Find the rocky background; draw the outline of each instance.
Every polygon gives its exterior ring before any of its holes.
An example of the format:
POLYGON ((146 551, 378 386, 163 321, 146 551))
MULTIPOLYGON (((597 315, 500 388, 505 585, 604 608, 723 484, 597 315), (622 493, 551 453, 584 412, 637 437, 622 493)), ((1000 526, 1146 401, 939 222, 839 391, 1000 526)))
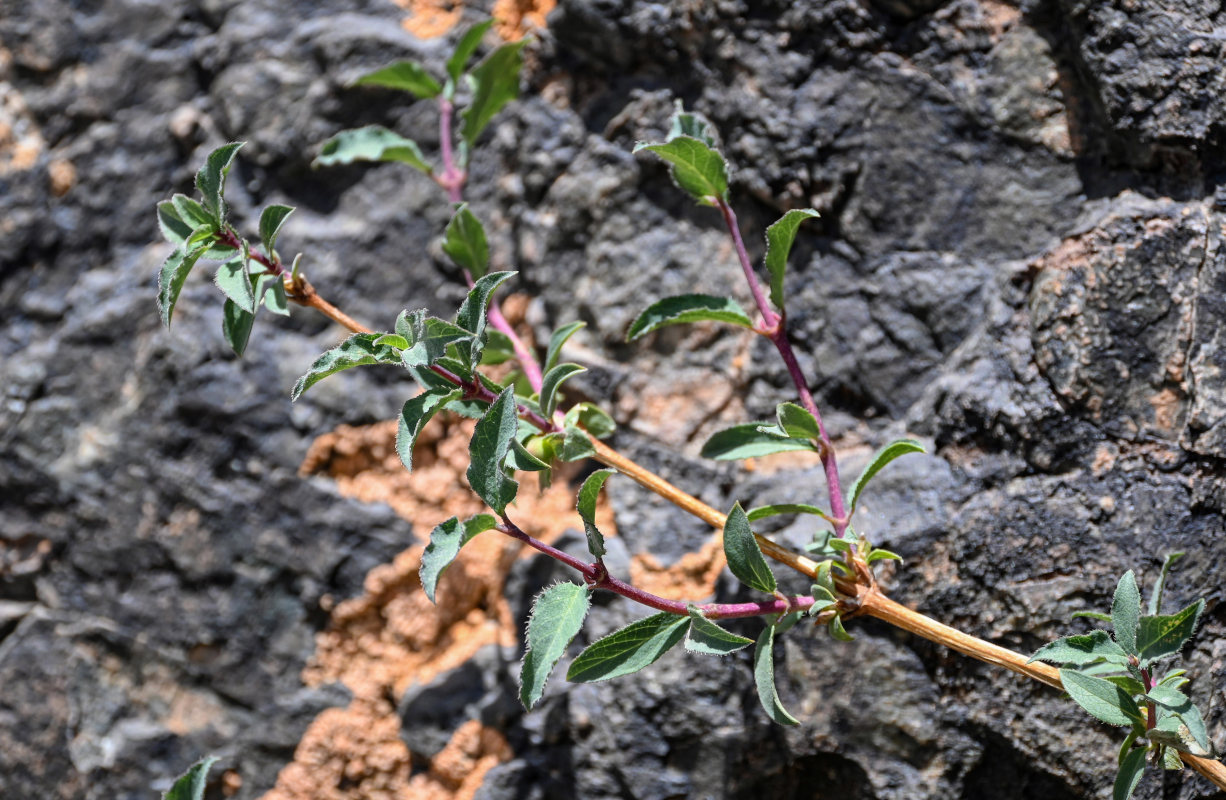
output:
MULTIPOLYGON (((782 699, 805 723, 784 731, 758 709, 746 653, 720 661, 673 653, 643 674, 613 683, 569 687, 557 674, 539 710, 524 715, 515 701, 519 633, 533 592, 566 572, 482 537, 448 573, 441 612, 424 600, 414 574, 424 536, 443 517, 476 509, 462 486, 465 426, 435 422, 410 480, 390 449, 391 419, 412 389, 398 370, 358 370, 325 382, 291 407, 291 383, 341 332, 311 312, 260 319, 246 358, 236 361, 220 336, 220 300, 203 274, 189 281, 170 333, 158 325, 153 296, 161 258, 153 203, 183 190, 211 147, 245 139, 228 194, 247 230, 268 201, 299 206, 282 236, 325 297, 379 328, 407 305, 450 313, 463 291, 435 243, 449 212, 438 189, 397 166, 310 170, 316 145, 339 129, 378 121, 435 148, 435 109, 394 92, 345 88, 360 72, 406 56, 439 68, 460 28, 493 9, 409 0, 3 1, 0 18, 0 797, 148 799, 203 753, 222 756, 210 796, 246 798, 879 798, 1108 798, 1115 736, 1050 691, 874 623, 854 622, 849 645, 802 626, 789 635, 778 666, 782 699)), ((700 442, 718 425, 766 416, 793 391, 768 344, 715 327, 677 328, 626 346, 624 327, 653 298, 682 291, 745 294, 718 216, 685 200, 658 163, 629 154, 634 141, 660 135, 677 98, 721 127, 737 209, 756 257, 764 228, 787 208, 815 206, 823 215, 801 232, 789 273, 791 329, 852 476, 875 446, 904 431, 925 439, 932 455, 902 459, 877 479, 860 527, 908 561, 884 576, 892 596, 934 617, 1023 652, 1085 625, 1069 613, 1107 605, 1118 574, 1135 567, 1147 587, 1167 550, 1188 551, 1170 580, 1170 604, 1208 597, 1204 628, 1184 659, 1216 743, 1226 746, 1226 249, 1226 8, 1206 0, 886 0, 498 1, 504 38, 535 28, 523 94, 487 132, 468 193, 490 230, 496 265, 521 270, 507 312, 540 340, 554 323, 587 320, 571 356, 593 367, 576 388, 612 409, 622 426, 613 443, 714 505, 822 498, 822 476, 810 461, 760 461, 752 471, 697 459, 700 442)), ((610 484, 611 563, 644 585, 685 597, 738 597, 705 528, 616 478, 610 484)), ((581 551, 567 485, 520 502, 523 525, 581 551)), ((1190 772, 1147 776, 1141 798, 1222 798, 1190 772)), ((642 612, 601 598, 582 636, 596 638, 642 612)), ((797 544, 812 532, 800 522, 774 532, 797 544)))

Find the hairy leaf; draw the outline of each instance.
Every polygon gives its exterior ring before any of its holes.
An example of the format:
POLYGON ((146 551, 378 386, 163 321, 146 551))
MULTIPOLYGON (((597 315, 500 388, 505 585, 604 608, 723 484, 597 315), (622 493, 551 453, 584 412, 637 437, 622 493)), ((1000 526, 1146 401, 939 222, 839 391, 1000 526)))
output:
POLYGON ((834 524, 832 519, 827 512, 816 506, 805 504, 798 504, 784 503, 757 507, 747 511, 748 521, 753 522, 773 516, 791 514, 809 514, 818 516, 834 524))
POLYGON ((353 335, 336 347, 329 350, 320 356, 297 382, 292 393, 292 399, 296 400, 308 389, 320 380, 342 370, 367 364, 392 364, 400 362, 400 353, 395 348, 385 345, 377 346, 373 343, 382 335, 374 332, 353 335))
POLYGON ((450 392, 424 392, 405 402, 398 420, 398 427, 396 439, 396 450, 402 462, 411 473, 412 469, 412 455, 416 440, 429 420, 440 408, 462 396, 463 392, 457 389, 450 392))
POLYGON ((325 142, 321 147, 319 156, 313 161, 313 166, 327 166, 352 163, 356 161, 404 163, 427 174, 432 174, 432 168, 427 162, 417 143, 381 126, 371 125, 358 129, 345 130, 325 142))
POLYGON ((442 86, 417 62, 405 60, 397 62, 359 77, 350 85, 357 86, 375 86, 406 91, 422 99, 434 98, 442 91, 442 86))
MULTIPOLYGON (((448 347, 459 342, 471 340, 473 334, 450 322, 434 317, 425 317, 423 310, 410 315, 408 341, 412 344, 401 353, 401 358, 406 367, 427 367, 436 363, 446 355, 448 347)), ((470 370, 464 369, 465 374, 470 370)))
POLYGON ((245 143, 235 142, 223 145, 210 153, 205 164, 198 172, 196 178, 196 185, 204 200, 204 206, 217 227, 224 224, 225 209, 223 197, 225 181, 235 156, 245 143))
POLYGON ((569 378, 579 373, 587 371, 585 367, 571 363, 565 363, 556 366, 544 374, 540 395, 540 404, 543 416, 548 419, 552 417, 556 409, 557 403, 560 398, 557 391, 561 384, 569 378))
POLYGON ((664 143, 637 143, 634 149, 636 153, 644 149, 655 153, 669 163, 671 175, 678 186, 701 204, 714 205, 719 201, 726 201, 728 193, 726 164, 721 154, 703 141, 686 136, 679 136, 664 143))
POLYGON ((763 630, 757 641, 754 654, 754 676, 760 702, 770 718, 778 724, 787 725, 798 725, 799 721, 784 708, 779 698, 775 683, 773 656, 773 650, 776 627, 770 624, 763 630))
POLYGON ((799 209, 789 211, 780 219, 768 227, 766 232, 767 246, 765 261, 770 277, 770 297, 776 307, 783 311, 785 298, 784 283, 788 258, 800 224, 806 219, 820 217, 815 209, 799 209))
POLYGON ((1144 724, 1140 709, 1129 694, 1109 681, 1069 669, 1060 669, 1059 673, 1064 688, 1074 701, 1093 716, 1110 724, 1128 727, 1144 724))
POLYGON ((739 304, 730 298, 696 294, 669 297, 652 304, 634 320, 627 332, 626 339, 631 341, 659 328, 669 325, 705 321, 723 322, 753 329, 753 322, 739 304))
POLYGON ((506 474, 503 465, 517 431, 517 409, 513 388, 506 388, 490 406, 475 428, 470 444, 470 464, 467 471, 468 481, 473 490, 493 509, 500 514, 504 513, 506 507, 515 497, 518 486, 517 482, 506 474))
POLYGON ((690 617, 662 612, 630 624, 596 641, 581 653, 572 663, 566 676, 569 681, 582 683, 606 680, 637 672, 653 663, 683 638, 690 617))
POLYGON ((1188 696, 1174 688, 1160 684, 1151 688, 1146 694, 1148 698, 1161 705, 1174 711, 1181 713, 1191 706, 1191 701, 1188 696))
POLYGON ((1114 594, 1111 614, 1115 639, 1126 652, 1133 655, 1138 655, 1137 644, 1137 636, 1140 614, 1140 594, 1133 571, 1129 570, 1120 579, 1114 594))
POLYGON ((164 325, 169 329, 176 303, 191 269, 204 253, 206 248, 198 248, 188 251, 180 247, 174 250, 164 262, 159 274, 159 285, 158 304, 161 318, 164 325))
POLYGON ((549 675, 571 641, 581 627, 590 605, 590 593, 587 588, 569 582, 556 584, 545 589, 535 599, 527 628, 526 649, 520 676, 520 699, 525 708, 531 709, 540 698, 549 675))
POLYGON ((703 457, 719 460, 731 460, 758 457, 786 451, 815 451, 815 446, 809 440, 791 439, 759 429, 769 424, 752 422, 736 425, 713 434, 703 446, 701 453, 703 457))
POLYGON ((443 250, 453 262, 469 273, 475 281, 485 275, 488 269, 489 257, 488 243, 482 224, 470 210, 467 204, 461 204, 455 211, 444 232, 443 250))
POLYGON ((682 103, 679 99, 676 103, 676 110, 671 119, 670 130, 666 140, 670 141, 678 137, 688 137, 699 141, 713 149, 718 146, 710 122, 700 115, 684 110, 682 103))
POLYGON ((266 254, 270 260, 274 258, 275 241, 280 230, 285 221, 296 208, 284 205, 272 204, 263 209, 259 222, 260 237, 266 254))
POLYGON ((1046 644, 1033 654, 1027 663, 1040 660, 1062 665, 1083 666, 1102 661, 1107 661, 1122 665, 1127 663, 1128 657, 1124 650, 1112 640, 1110 634, 1104 630, 1097 630, 1088 634, 1068 636, 1046 644))
POLYGON ((507 271, 486 274, 477 280, 461 305, 455 321, 457 326, 473 333, 473 339, 456 343, 462 355, 474 369, 479 365, 487 322, 487 310, 494 293, 502 283, 517 273, 507 271))
POLYGON ((254 314, 240 307, 227 297, 223 305, 223 336, 237 356, 242 356, 248 343, 254 320, 254 314))
POLYGON ((703 616, 697 607, 691 604, 688 608, 690 616, 690 624, 685 642, 685 648, 691 652, 708 655, 726 655, 740 650, 754 643, 752 639, 740 636, 729 631, 703 616))
POLYGON ((1130 800, 1143 774, 1145 763, 1146 750, 1142 748, 1130 750, 1122 760, 1114 782, 1112 800, 1130 800))
POLYGON ((207 775, 212 766, 219 760, 215 757, 206 757, 195 764, 189 770, 176 780, 169 790, 163 794, 163 800, 203 800, 207 785, 207 775))
POLYGON ((472 147, 481 132, 495 115, 509 102, 518 97, 520 72, 522 65, 522 50, 527 41, 503 44, 487 56, 470 74, 474 84, 473 96, 469 106, 462 114, 461 134, 468 146, 472 147))
POLYGON ((236 306, 250 314, 254 314, 256 305, 251 279, 247 270, 247 260, 241 256, 222 263, 219 267, 214 279, 215 284, 236 306))
POLYGON ((1166 555, 1159 577, 1152 588, 1148 606, 1148 615, 1155 616, 1160 614, 1165 583, 1174 562, 1185 554, 1181 552, 1174 552, 1166 555))
POLYGON ((1140 617, 1136 640, 1136 652, 1144 667, 1159 659, 1177 654, 1195 632, 1205 601, 1201 599, 1173 615, 1153 616, 1140 617))
POLYGON ((559 458, 566 463, 596 456, 596 450, 589 437, 583 431, 576 427, 568 425, 564 429, 564 437, 559 452, 559 458))
POLYGON ((446 64, 447 72, 453 81, 458 81, 465 69, 469 60, 480 44, 483 37, 493 24, 494 19, 489 19, 472 26, 462 35, 446 64))
POLYGON ((580 329, 586 326, 585 322, 575 321, 557 328, 551 336, 543 368, 546 373, 558 364, 562 347, 571 336, 580 329))
POLYGON ((748 519, 740 504, 736 503, 728 514, 724 528, 723 545, 729 568, 737 578, 747 585, 766 593, 774 593, 777 588, 776 579, 765 559, 750 527, 748 519))
POLYGON ((461 523, 457 517, 452 517, 434 528, 430 536, 430 540, 423 554, 419 570, 420 581, 426 595, 432 603, 436 602, 437 583, 441 575, 458 554, 461 548, 477 535, 496 526, 498 520, 491 514, 478 514, 461 523))
POLYGON ((595 524, 596 505, 599 493, 605 482, 617 470, 609 469, 602 469, 594 472, 586 478, 578 493, 577 500, 577 509, 583 521, 588 544, 589 551, 595 558, 600 559, 605 555, 604 537, 595 524))
POLYGON ((860 495, 867 484, 878 472, 892 461, 903 455, 914 452, 924 452, 924 448, 917 441, 910 439, 900 439, 890 443, 876 453, 853 484, 849 494, 850 501, 848 515, 854 512, 860 495))
POLYGON ((616 430, 616 424, 610 415, 598 406, 585 402, 574 405, 564 416, 564 426, 580 425, 587 432, 597 438, 606 438, 616 430))
POLYGON ((788 402, 784 402, 777 405, 777 418, 779 429, 786 435, 791 438, 820 440, 821 436, 819 427, 816 419, 811 412, 796 404, 788 402))

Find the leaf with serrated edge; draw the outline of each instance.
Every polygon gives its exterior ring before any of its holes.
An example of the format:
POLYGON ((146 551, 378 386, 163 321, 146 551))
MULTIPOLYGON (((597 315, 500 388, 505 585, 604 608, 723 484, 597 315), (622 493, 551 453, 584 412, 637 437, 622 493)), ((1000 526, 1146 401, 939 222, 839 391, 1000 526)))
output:
POLYGON ((540 403, 543 416, 550 419, 555 412, 559 396, 556 391, 564 381, 579 373, 587 371, 585 367, 571 363, 565 363, 556 366, 544 374, 540 394, 540 403))
POLYGON ((241 309, 252 315, 255 311, 255 298, 245 260, 241 256, 222 263, 218 268, 214 282, 223 293, 241 309))
POLYGON ((223 305, 223 336, 237 356, 242 356, 248 343, 253 325, 254 317, 252 313, 241 308, 227 297, 223 305))
POLYGON ((1075 670, 1061 668, 1059 672, 1064 689, 1076 703, 1093 716, 1102 721, 1110 724, 1127 727, 1144 724, 1140 710, 1131 696, 1107 680, 1091 676, 1075 670))
POLYGON ((920 443, 911 439, 900 439, 890 443, 876 453, 853 484, 849 494, 850 501, 848 514, 854 513, 859 497, 867 483, 884 467, 897 458, 908 453, 916 452, 923 453, 924 449, 920 443))
POLYGON ((721 154, 702 141, 686 136, 678 136, 665 143, 637 143, 633 152, 648 150, 655 153, 669 163, 672 177, 679 187, 688 193, 700 204, 713 205, 718 201, 726 201, 728 193, 726 164, 721 154))
POLYGON ((669 325, 705 321, 722 322, 753 329, 753 322, 741 306, 731 298, 697 294, 689 294, 665 298, 651 305, 636 318, 627 331, 626 340, 631 341, 659 328, 669 325))
POLYGON ((604 537, 595 524, 596 505, 599 493, 605 482, 617 470, 609 469, 602 469, 594 472, 586 478, 577 495, 577 510, 583 520, 589 551, 598 560, 605 555, 604 537))
POLYGON ((436 602, 437 583, 444 570, 450 565, 464 545, 480 533, 494 528, 497 523, 496 517, 489 514, 478 514, 462 523, 454 516, 434 528, 430 536, 430 540, 423 553, 419 571, 420 581, 426 596, 432 603, 436 602))
POLYGON ((1148 615, 1155 616, 1160 614, 1163 594, 1165 583, 1174 562, 1186 554, 1182 552, 1173 552, 1167 554, 1158 578, 1152 588, 1148 606, 1148 615))
POLYGON ((212 766, 219 760, 215 757, 206 757, 192 766, 189 770, 177 779, 168 791, 163 794, 163 800, 203 800, 207 785, 207 775, 212 766))
POLYGON ((205 251, 202 247, 186 253, 182 248, 176 248, 165 261, 159 273, 159 285, 158 304, 161 318, 164 325, 170 327, 174 309, 183 286, 191 270, 205 251))
POLYGON ((501 514, 516 495, 518 483, 506 474, 503 465, 517 431, 517 410, 513 388, 506 388, 490 406, 477 424, 470 442, 470 464, 466 473, 470 486, 492 509, 501 514))
POLYGON ((833 523, 832 519, 827 512, 818 507, 808 504, 799 504, 785 503, 756 507, 747 511, 747 515, 750 522, 754 522, 772 516, 791 514, 809 514, 814 515, 833 523))
POLYGON ((762 554, 761 550, 751 529, 747 517, 740 504, 736 503, 727 516, 724 528, 723 545, 729 568, 738 579, 751 587, 768 594, 776 591, 777 587, 776 579, 762 554))
POLYGON ((775 306, 783 311, 784 306, 784 281, 788 258, 800 224, 806 219, 819 217, 818 211, 812 209, 790 210, 779 220, 767 228, 766 234, 767 244, 765 263, 770 276, 770 297, 775 306))
POLYGON ((493 24, 494 19, 489 19, 472 26, 462 35, 446 64, 447 71, 452 80, 459 80, 469 60, 479 45, 484 35, 493 24))
POLYGON ((778 724, 789 725, 798 725, 799 721, 784 708, 779 698, 774 677, 773 648, 776 629, 772 624, 765 628, 757 640, 754 655, 754 676, 759 698, 763 707, 770 718, 778 724))
POLYGON ((396 440, 396 450, 402 462, 408 470, 412 472, 412 454, 417 439, 427 422, 440 408, 462 396, 460 389, 448 393, 424 392, 406 401, 399 416, 396 440))
POLYGON ((712 435, 702 447, 701 456, 718 460, 730 460, 751 458, 789 451, 816 451, 813 443, 807 440, 787 438, 759 430, 767 423, 754 423, 750 422, 733 426, 720 431, 712 435))
POLYGON ((572 663, 567 674, 567 680, 578 683, 602 681, 637 672, 653 663, 683 638, 690 617, 662 612, 630 624, 596 641, 582 652, 572 663))
POLYGON ((475 84, 471 102, 462 115, 461 135, 468 146, 472 147, 481 132, 495 115, 509 102, 518 97, 520 71, 523 62, 522 50, 527 41, 519 41, 502 45, 487 56, 470 74, 475 84))
POLYGON ((479 364, 487 322, 487 311, 494 292, 502 283, 518 273, 510 271, 485 274, 476 281, 461 305, 455 321, 457 326, 474 334, 473 339, 469 341, 461 341, 457 343, 463 355, 474 369, 479 364))
POLYGON ((366 74, 353 81, 352 86, 375 86, 406 91, 422 99, 428 99, 437 96, 442 90, 442 86, 417 62, 405 60, 397 62, 366 74))
POLYGON ((327 166, 352 163, 356 161, 373 162, 397 162, 406 164, 426 174, 431 174, 432 170, 417 143, 381 126, 373 125, 361 128, 342 131, 324 143, 321 147, 319 156, 313 161, 313 166, 327 166))
POLYGON ((544 372, 547 372, 559 363, 562 347, 571 336, 580 329, 586 326, 585 322, 575 321, 557 328, 551 336, 543 368, 544 372))
POLYGON ((445 229, 442 247, 445 253, 458 266, 467 271, 474 280, 481 278, 488 271, 489 255, 488 242, 482 225, 478 218, 472 213, 467 204, 460 204, 445 229))
POLYGON ((259 230, 261 239, 265 252, 270 259, 274 258, 275 241, 279 232, 285 221, 296 208, 278 204, 272 204, 263 209, 259 222, 259 230))
POLYGON ((777 405, 777 419, 779 428, 791 438, 809 439, 820 440, 820 429, 816 419, 811 412, 798 405, 788 402, 777 405))
POLYGON ((580 629, 590 605, 590 593, 586 587, 570 583, 559 583, 545 589, 535 599, 527 628, 525 653, 520 676, 520 699, 525 708, 531 709, 540 698, 549 676, 568 645, 580 629))
POLYGON ((241 142, 234 142, 222 146, 212 151, 208 156, 205 163, 198 172, 196 178, 196 185, 204 199, 204 205, 217 226, 224 224, 224 203, 223 198, 225 181, 236 154, 245 143, 241 142))
POLYGON ((1115 639, 1128 654, 1137 655, 1137 634, 1140 615, 1140 594, 1133 571, 1129 570, 1120 579, 1114 594, 1111 613, 1115 639))
POLYGON ((1083 635, 1075 635, 1062 638, 1043 646, 1031 656, 1027 663, 1039 660, 1065 665, 1082 666, 1102 661, 1108 661, 1122 665, 1127 663, 1128 656, 1121 647, 1112 640, 1110 634, 1104 630, 1099 630, 1083 635))
POLYGON ((690 624, 685 641, 685 648, 691 652, 707 655, 726 655, 740 650, 754 643, 751 639, 734 634, 703 616, 696 606, 691 604, 688 608, 690 616, 690 624))
POLYGON ((375 347, 374 342, 382 334, 374 333, 354 334, 336 347, 327 351, 318 358, 296 384, 292 393, 292 400, 296 400, 308 389, 322 379, 342 370, 363 365, 376 364, 392 364, 400 362, 400 352, 394 348, 386 346, 375 347))
POLYGON ((1140 617, 1136 641, 1137 654, 1144 666, 1165 657, 1176 655, 1194 634, 1205 603, 1203 599, 1190 605, 1173 615, 1140 617))
POLYGON ((1144 748, 1130 750, 1122 760, 1113 787, 1112 800, 1130 800, 1142 776, 1144 769, 1146 752, 1144 748))

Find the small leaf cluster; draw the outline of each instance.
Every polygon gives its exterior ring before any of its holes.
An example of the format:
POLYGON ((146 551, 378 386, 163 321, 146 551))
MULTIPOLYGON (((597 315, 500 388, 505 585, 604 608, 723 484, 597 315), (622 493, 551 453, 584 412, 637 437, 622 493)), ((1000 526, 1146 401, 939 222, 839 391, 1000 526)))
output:
MULTIPOLYGON (((468 65, 494 20, 486 20, 471 27, 461 36, 445 67, 445 75, 433 75, 417 61, 403 60, 358 77, 351 85, 379 87, 407 92, 420 99, 436 99, 453 104, 461 86, 468 89, 468 102, 460 116, 460 140, 457 156, 458 168, 463 170, 479 136, 496 114, 519 94, 519 74, 523 61, 522 52, 527 40, 503 44, 492 51, 471 70, 468 65)), ((378 125, 343 131, 324 143, 314 163, 318 166, 348 164, 359 161, 404 163, 434 178, 440 170, 427 159, 417 142, 378 125)))
POLYGON ((208 772, 217 761, 217 757, 206 757, 195 764, 172 784, 171 788, 162 794, 163 800, 203 800, 207 785, 208 772))
POLYGON ((1147 754, 1167 769, 1181 769, 1180 752, 1209 757, 1215 755, 1201 713, 1182 690, 1189 683, 1182 668, 1159 673, 1175 658, 1193 635, 1206 602, 1201 599, 1170 615, 1160 614, 1164 584, 1173 561, 1182 553, 1169 554, 1150 595, 1146 614, 1142 614, 1141 597, 1134 573, 1130 570, 1121 577, 1114 594, 1111 613, 1085 612, 1077 614, 1110 623, 1113 631, 1098 629, 1087 634, 1068 636, 1043 646, 1030 658, 1060 665, 1059 673, 1065 690, 1078 705, 1101 721, 1129 730, 1121 747, 1113 798, 1123 800, 1130 797, 1141 779, 1147 754))
POLYGON ((248 240, 240 236, 227 221, 228 208, 224 196, 226 180, 242 142, 225 144, 211 152, 195 178, 200 201, 179 193, 157 205, 158 224, 164 236, 175 248, 163 263, 159 275, 158 307, 163 324, 170 326, 176 304, 189 274, 200 260, 220 261, 213 280, 225 297, 223 308, 223 335, 235 353, 241 356, 248 344, 256 312, 261 304, 276 314, 288 315, 287 279, 292 287, 297 278, 300 258, 296 258, 291 269, 285 269, 275 248, 278 233, 294 208, 274 203, 263 210, 258 224, 263 253, 255 251, 248 240))

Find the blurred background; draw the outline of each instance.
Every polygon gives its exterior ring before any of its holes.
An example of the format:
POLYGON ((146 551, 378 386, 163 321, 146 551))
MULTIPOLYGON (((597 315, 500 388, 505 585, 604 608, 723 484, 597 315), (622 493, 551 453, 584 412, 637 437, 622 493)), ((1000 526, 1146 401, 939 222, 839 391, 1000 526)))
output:
MULTIPOLYGON (((1203 631, 1184 656, 1213 739, 1226 745, 1226 524, 1226 253, 1221 245, 1226 188, 1226 9, 1204 0, 834 0, 284 1, 2 0, 0 25, 0 797, 149 799, 203 754, 222 756, 209 797, 337 800, 559 798, 1108 798, 1117 750, 1112 733, 1048 690, 876 624, 854 621, 849 645, 806 627, 789 634, 778 667, 781 696, 803 725, 774 727, 759 709, 746 652, 722 660, 673 652, 644 673, 609 684, 567 686, 560 669, 530 715, 515 700, 521 633, 533 593, 569 574, 487 535, 473 542, 440 585, 441 611, 424 600, 415 571, 432 525, 479 508, 463 484, 468 429, 456 419, 431 423, 411 479, 394 454, 394 415, 414 389, 401 370, 375 367, 335 376, 290 405, 292 382, 344 333, 318 314, 261 315, 242 361, 221 338, 219 297, 202 269, 188 282, 169 333, 156 318, 156 271, 169 250, 156 230, 154 203, 191 186, 206 153, 228 140, 246 141, 228 181, 234 221, 250 236, 264 204, 297 206, 279 239, 324 296, 364 323, 386 330, 403 307, 453 314, 464 284, 437 244, 450 210, 440 189, 400 164, 311 170, 318 145, 340 129, 378 122, 436 149, 436 108, 405 93, 346 87, 355 76, 399 58, 418 59, 438 74, 460 31, 493 12, 500 20, 481 51, 531 32, 522 97, 495 119, 474 158, 468 196, 490 235, 494 267, 519 270, 503 308, 539 344, 558 323, 586 320, 569 356, 588 366, 570 397, 601 402, 621 425, 612 444, 715 506, 821 499, 824 480, 813 462, 782 457, 742 467, 698 459, 705 436, 728 423, 765 418, 794 391, 769 345, 733 328, 674 327, 627 346, 624 329, 655 298, 688 291, 747 296, 718 214, 693 205, 633 143, 662 136, 678 98, 717 124, 731 168, 732 199, 755 259, 763 254, 763 229, 789 208, 817 207, 790 259, 789 325, 849 475, 881 444, 904 432, 924 439, 931 454, 899 460, 875 481, 860 529, 907 561, 882 575, 895 600, 1021 652, 1089 625, 1071 612, 1108 607, 1117 576, 1133 567, 1148 587, 1168 550, 1187 550, 1168 583, 1171 606, 1208 597, 1203 631)), ((685 599, 742 597, 703 525, 615 478, 604 509, 612 568, 657 591, 685 599)), ((582 553, 571 483, 523 491, 516 518, 525 529, 582 553)), ((1147 775, 1140 798, 1221 798, 1194 774, 1147 775)), ((581 638, 587 642, 643 614, 623 601, 599 598, 581 638)), ((801 522, 764 531, 801 545, 813 529, 801 522)))

